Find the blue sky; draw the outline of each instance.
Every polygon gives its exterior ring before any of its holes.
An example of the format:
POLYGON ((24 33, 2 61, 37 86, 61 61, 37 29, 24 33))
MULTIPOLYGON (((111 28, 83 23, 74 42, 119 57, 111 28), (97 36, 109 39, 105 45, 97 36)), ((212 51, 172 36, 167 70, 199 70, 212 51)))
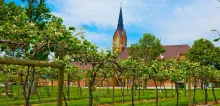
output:
MULTIPOLYGON (((63 18, 65 25, 70 26, 74 26, 78 28, 84 27, 85 35, 88 40, 94 43, 103 49, 107 48, 111 49, 112 37, 116 29, 121 1, 122 3, 124 24, 126 32, 127 32, 128 44, 129 45, 138 41, 144 33, 150 33, 154 34, 157 38, 161 39, 161 43, 164 45, 183 44, 187 44, 192 45, 194 40, 201 38, 205 38, 211 40, 215 39, 218 36, 209 30, 215 29, 220 30, 220 9, 218 9, 220 3, 216 0, 46 0, 48 6, 55 15, 63 18)), ((18 0, 13 0, 19 4, 23 4, 18 0)), ((215 43, 215 45, 220 45, 219 43, 215 43)))

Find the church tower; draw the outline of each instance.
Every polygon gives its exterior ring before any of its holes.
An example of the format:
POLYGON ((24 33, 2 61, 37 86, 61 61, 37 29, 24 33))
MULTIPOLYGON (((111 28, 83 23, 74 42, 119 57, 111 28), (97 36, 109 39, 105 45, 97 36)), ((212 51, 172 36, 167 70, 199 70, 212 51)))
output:
POLYGON ((123 21, 122 11, 122 7, 120 7, 120 11, 119 15, 117 28, 114 34, 112 44, 112 51, 114 52, 116 49, 118 52, 118 53, 122 52, 127 45, 127 39, 126 32, 124 28, 123 21))

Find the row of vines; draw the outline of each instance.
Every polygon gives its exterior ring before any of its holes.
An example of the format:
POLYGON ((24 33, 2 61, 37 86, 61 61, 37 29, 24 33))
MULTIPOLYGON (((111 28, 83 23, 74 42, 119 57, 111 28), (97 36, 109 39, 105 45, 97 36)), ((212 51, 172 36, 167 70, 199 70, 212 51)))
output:
MULTIPOLYGON (((185 59, 181 59, 177 56, 171 59, 167 59, 159 58, 165 51, 159 39, 149 33, 145 33, 138 43, 132 44, 128 49, 129 55, 128 59, 122 60, 117 57, 117 50, 114 54, 109 50, 101 50, 95 45, 84 38, 84 33, 82 29, 73 27, 66 28, 61 18, 54 16, 48 9, 44 0, 21 0, 27 4, 25 7, 19 6, 12 2, 7 3, 2 0, 0 2, 0 39, 1 55, 5 57, 34 60, 49 61, 57 62, 65 66, 65 79, 67 80, 68 90, 64 96, 65 104, 68 105, 68 101, 70 97, 70 82, 74 81, 78 81, 78 94, 82 96, 82 88, 80 85, 80 81, 84 79, 88 79, 89 102, 89 106, 93 106, 94 91, 99 105, 99 95, 102 90, 96 86, 96 80, 101 78, 101 84, 105 79, 109 82, 114 78, 119 83, 121 90, 122 102, 124 102, 125 91, 125 87, 130 79, 131 81, 131 88, 127 87, 127 92, 131 92, 131 104, 134 105, 134 93, 135 85, 138 85, 139 95, 140 100, 140 91, 147 88, 147 81, 152 80, 155 84, 155 104, 158 106, 158 82, 163 83, 166 81, 170 81, 175 84, 176 98, 176 105, 178 106, 179 96, 179 87, 177 83, 181 80, 184 84, 189 83, 188 89, 191 89, 191 82, 195 89, 192 98, 191 95, 191 90, 188 90, 189 95, 189 105, 196 105, 196 94, 197 82, 201 80, 201 88, 204 89, 205 95, 205 105, 208 101, 207 85, 211 82, 213 85, 219 83, 220 79, 220 74, 219 70, 220 64, 220 48, 214 46, 211 41, 204 39, 195 40, 194 44, 187 54, 185 59)), ((10 83, 16 83, 17 89, 15 95, 15 100, 20 98, 19 92, 22 92, 25 102, 25 106, 29 106, 31 105, 30 101, 31 95, 36 93, 39 100, 41 99, 39 95, 39 87, 37 82, 41 80, 49 80, 53 82, 58 80, 58 70, 50 68, 41 68, 30 66, 0 65, 0 83, 4 84, 7 96, 10 96, 10 83), (22 91, 18 90, 22 85, 22 91)), ((212 86, 212 90, 215 101, 217 103, 214 86, 212 86)), ((51 95, 47 87, 47 94, 49 98, 51 95)), ((112 98, 114 102, 114 94, 112 98)))

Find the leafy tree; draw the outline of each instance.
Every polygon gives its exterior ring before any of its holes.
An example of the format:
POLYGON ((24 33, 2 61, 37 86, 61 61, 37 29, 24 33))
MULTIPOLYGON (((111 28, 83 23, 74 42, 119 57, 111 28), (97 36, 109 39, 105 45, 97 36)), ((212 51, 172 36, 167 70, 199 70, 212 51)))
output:
POLYGON ((157 81, 161 81, 165 76, 165 73, 168 73, 165 71, 169 71, 168 70, 164 70, 163 64, 162 61, 155 60, 151 62, 153 63, 147 66, 148 68, 149 66, 148 71, 145 71, 149 74, 149 78, 152 79, 155 85, 156 92, 155 90, 156 94, 155 96, 156 102, 156 106, 160 105, 158 103, 159 99, 158 101, 158 88, 157 81))
POLYGON ((163 59, 162 64, 161 70, 159 70, 158 80, 160 81, 160 85, 162 82, 164 87, 165 93, 165 97, 168 98, 167 94, 167 90, 166 90, 164 82, 170 80, 169 66, 170 64, 169 65, 169 60, 165 61, 163 59))
POLYGON ((157 59, 159 55, 165 52, 165 51, 161 43, 160 44, 160 40, 154 36, 155 35, 149 33, 145 33, 141 39, 139 40, 138 44, 140 47, 138 52, 140 53, 139 57, 143 59, 147 62, 151 62, 153 60, 157 59))
MULTIPOLYGON (((149 74, 150 73, 146 71, 145 66, 152 65, 152 63, 151 62, 159 57, 164 51, 163 46, 161 44, 159 39, 158 39, 153 35, 149 33, 145 33, 141 39, 140 39, 138 43, 132 44, 131 45, 128 49, 129 50, 130 62, 128 63, 133 63, 133 61, 137 62, 136 66, 135 64, 134 64, 130 66, 134 66, 129 70, 134 70, 132 71, 133 73, 131 74, 135 76, 134 79, 137 79, 139 83, 139 99, 140 97, 140 79, 141 77, 145 77, 144 80, 144 87, 146 90, 146 81, 147 76, 151 76, 148 78, 152 78, 153 74, 149 74), (147 72, 148 74, 146 74, 147 72)), ((158 100, 156 100, 156 104, 158 105, 158 100)), ((156 81, 156 80, 157 79, 153 80, 156 81)), ((133 95, 133 90, 132 93, 133 95)), ((133 105, 133 102, 132 103, 133 105)))
POLYGON ((6 96, 10 96, 10 97, 14 95, 11 93, 9 95, 9 91, 12 91, 12 88, 10 86, 10 82, 15 82, 17 77, 16 76, 17 72, 16 71, 17 66, 9 65, 11 66, 3 65, 1 66, 0 77, 0 82, 3 82, 5 86, 5 92, 6 96))
POLYGON ((214 67, 218 70, 220 70, 220 47, 215 47, 214 50, 213 54, 214 52, 214 58, 213 63, 214 67))
MULTIPOLYGON (((187 67, 189 67, 188 71, 190 72, 188 73, 190 77, 191 75, 193 77, 192 82, 194 86, 194 90, 192 91, 194 91, 193 98, 193 105, 196 105, 196 95, 197 81, 199 77, 199 71, 201 70, 201 66, 198 62, 192 63, 194 62, 188 62, 187 65, 187 67)), ((189 80, 191 80, 190 78, 189 80)), ((189 84, 191 84, 190 82, 189 84)))
POLYGON ((87 70, 85 69, 80 69, 79 67, 75 66, 72 70, 71 76, 72 76, 75 81, 77 81, 78 89, 78 93, 76 94, 81 95, 82 95, 82 89, 80 83, 80 82, 83 78, 87 78, 84 76, 86 76, 87 70))
POLYGON ((25 9, 26 11, 27 16, 29 17, 29 21, 32 22, 38 22, 40 24, 44 24, 44 22, 41 22, 48 18, 50 18, 50 12, 49 8, 46 7, 45 0, 21 0, 24 2, 28 1, 27 2, 27 4, 25 9))
POLYGON ((210 70, 209 71, 210 75, 209 73, 210 77, 209 75, 210 80, 212 83, 212 93, 216 104, 217 103, 219 102, 217 101, 215 92, 214 88, 215 84, 217 84, 220 80, 219 81, 220 77, 220 72, 218 70, 212 69, 210 70))
POLYGON ((98 51, 98 47, 96 45, 92 44, 86 40, 82 37, 82 45, 80 51, 81 54, 77 55, 73 54, 72 56, 74 57, 74 61, 77 61, 83 64, 90 64, 91 66, 90 70, 89 68, 88 71, 87 76, 89 80, 89 88, 88 86, 89 92, 89 106, 92 106, 93 100, 93 92, 95 89, 95 82, 98 75, 98 74, 103 67, 104 69, 104 65, 110 61, 114 60, 116 58, 109 50, 105 52, 106 51, 98 51))
POLYGON ((130 105, 134 106, 134 88, 135 82, 137 71, 138 69, 139 71, 138 66, 138 64, 136 60, 133 60, 130 56, 130 58, 126 60, 120 61, 120 63, 119 63, 122 69, 125 70, 129 70, 131 73, 132 80, 131 91, 131 97, 132 99, 131 100, 132 104, 130 105))
MULTIPOLYGON (((72 30, 74 31, 75 29, 71 27, 69 31, 62 23, 62 19, 49 14, 49 12, 46 8, 42 0, 39 5, 35 7, 34 3, 37 3, 37 0, 28 0, 29 5, 26 10, 23 7, 15 5, 16 4, 12 2, 8 3, 3 3, 0 7, 0 30, 1 36, 0 41, 1 51, 6 53, 9 56, 27 59, 44 60, 48 60, 48 56, 49 56, 51 52, 55 52, 56 57, 60 59, 62 64, 63 57, 67 54, 70 53, 76 54, 79 50, 80 45, 81 41, 76 36, 72 36, 72 30)), ((29 105, 30 91, 29 89, 32 88, 32 82, 34 82, 34 68, 27 67, 26 76, 24 85, 23 89, 25 95, 26 101, 26 105, 29 105), (27 86, 27 81, 32 81, 30 86, 27 86), (31 72, 32 73, 32 77, 29 76, 31 72)), ((81 32, 76 34, 81 36, 81 32)))
POLYGON ((199 72, 199 77, 202 78, 200 79, 204 81, 204 88, 205 96, 204 94, 205 100, 205 104, 207 104, 208 100, 208 94, 207 90, 208 84, 209 75, 209 71, 211 67, 209 66, 201 66, 201 68, 199 72))
MULTIPOLYGON (((193 46, 192 44, 192 48, 190 48, 187 54, 187 58, 192 61, 194 62, 198 62, 202 65, 208 66, 206 65, 212 65, 214 61, 214 48, 215 48, 213 43, 210 41, 206 39, 202 39, 204 38, 196 40, 195 39, 193 46)), ((201 82, 201 87, 203 90, 203 79, 201 82)))
POLYGON ((124 91, 125 83, 128 83, 126 84, 127 86, 127 97, 128 95, 128 91, 129 79, 130 79, 132 75, 132 71, 130 71, 129 66, 126 66, 126 64, 125 60, 120 60, 118 61, 118 65, 119 65, 117 69, 118 69, 117 72, 115 72, 118 76, 119 77, 120 77, 122 81, 119 81, 121 87, 123 87, 123 89, 121 89, 122 93, 122 102, 124 102, 124 91), (127 82, 125 82, 126 79, 127 82))
POLYGON ((174 68, 171 72, 170 75, 171 73, 171 82, 175 83, 176 97, 176 106, 180 105, 179 104, 179 93, 178 89, 179 89, 178 81, 182 81, 185 77, 185 73, 184 75, 185 71, 185 70, 182 69, 180 64, 178 63, 176 62, 178 61, 174 61, 175 64, 172 64, 174 68))
MULTIPOLYGON (((148 64, 153 60, 157 59, 160 55, 161 54, 165 52, 165 51, 161 43, 159 42, 161 41, 152 34, 150 33, 145 33, 142 38, 141 38, 137 44, 135 44, 131 45, 130 49, 134 49, 136 53, 134 54, 135 53, 130 53, 134 58, 145 59, 143 60, 147 63, 144 64, 148 64)), ((146 80, 147 80, 145 77, 144 83, 144 87, 146 90, 146 80)))
POLYGON ((214 53, 213 55, 214 49, 214 44, 210 41, 206 39, 202 39, 204 38, 196 40, 195 39, 194 43, 190 49, 187 54, 188 59, 192 61, 199 62, 200 62, 201 65, 212 65, 213 61, 214 53))
MULTIPOLYGON (((40 100, 40 94, 42 86, 45 86, 47 92, 47 96, 50 98, 52 94, 51 94, 48 85, 49 87, 49 83, 48 80, 51 79, 53 80, 53 76, 52 76, 53 74, 58 75, 54 73, 57 73, 57 70, 53 69, 49 67, 50 68, 46 67, 42 68, 36 67, 35 78, 35 82, 37 83, 34 83, 32 90, 32 94, 36 94, 38 98, 39 102, 40 100), (38 88, 38 84, 42 84, 39 86, 38 88)), ((52 93, 53 91, 53 82, 51 82, 52 86, 52 93)))

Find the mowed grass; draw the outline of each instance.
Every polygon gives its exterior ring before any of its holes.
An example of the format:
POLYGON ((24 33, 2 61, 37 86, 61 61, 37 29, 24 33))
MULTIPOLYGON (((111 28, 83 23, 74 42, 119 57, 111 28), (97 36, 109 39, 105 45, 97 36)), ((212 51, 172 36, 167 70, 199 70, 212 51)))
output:
MULTIPOLYGON (((41 87, 40 94, 40 100, 38 99, 36 94, 31 95, 30 101, 32 105, 45 106, 56 106, 57 96, 57 87, 53 87, 53 93, 51 87, 49 87, 50 97, 48 97, 48 93, 47 92, 46 87, 41 87)), ((77 88, 75 87, 70 87, 70 99, 71 100, 67 101, 68 106, 87 106, 88 104, 88 97, 89 97, 87 88, 83 88, 83 95, 81 96, 80 97, 77 93, 77 88)), ((140 100, 138 103, 138 90, 136 90, 135 103, 136 105, 141 106, 154 106, 155 104, 155 90, 153 89, 148 89, 143 92, 141 89, 140 100)), ((0 106, 16 106, 23 105, 25 102, 24 98, 22 94, 22 90, 20 87, 20 95, 18 99, 17 100, 13 99, 16 97, 9 97, 1 95, 0 98, 0 106)), ((130 106, 131 104, 131 92, 130 88, 127 95, 127 92, 125 88, 125 102, 121 104, 122 98, 121 93, 121 89, 115 89, 115 96, 114 100, 116 106, 130 106)), ((172 99, 172 95, 171 91, 173 90, 167 90, 168 92, 168 97, 169 98, 165 99, 165 93, 163 89, 162 91, 159 95, 159 105, 162 106, 174 106, 176 102, 175 93, 174 89, 173 92, 174 97, 172 99)), ((107 89, 102 89, 100 95, 99 103, 100 105, 105 104, 112 104, 112 89, 110 89, 110 95, 107 95, 107 89)), ((180 106, 187 106, 188 100, 188 96, 184 97, 184 93, 183 90, 180 90, 180 95, 179 102, 180 106)), ((204 100, 204 91, 199 89, 198 88, 196 96, 197 103, 202 103, 204 100)), ((214 99, 210 88, 208 91, 208 99, 209 101, 213 101, 214 99)), ((216 93, 217 99, 220 100, 220 89, 216 89, 215 91, 216 93)), ((96 104, 98 100, 97 95, 95 92, 93 101, 94 106, 96 104)), ((66 98, 67 98, 67 88, 64 89, 64 90, 66 98)), ((16 87, 13 87, 14 94, 16 91, 16 87)), ((98 91, 99 87, 97 87, 98 91)), ((193 91, 192 94, 193 96, 193 91)))

